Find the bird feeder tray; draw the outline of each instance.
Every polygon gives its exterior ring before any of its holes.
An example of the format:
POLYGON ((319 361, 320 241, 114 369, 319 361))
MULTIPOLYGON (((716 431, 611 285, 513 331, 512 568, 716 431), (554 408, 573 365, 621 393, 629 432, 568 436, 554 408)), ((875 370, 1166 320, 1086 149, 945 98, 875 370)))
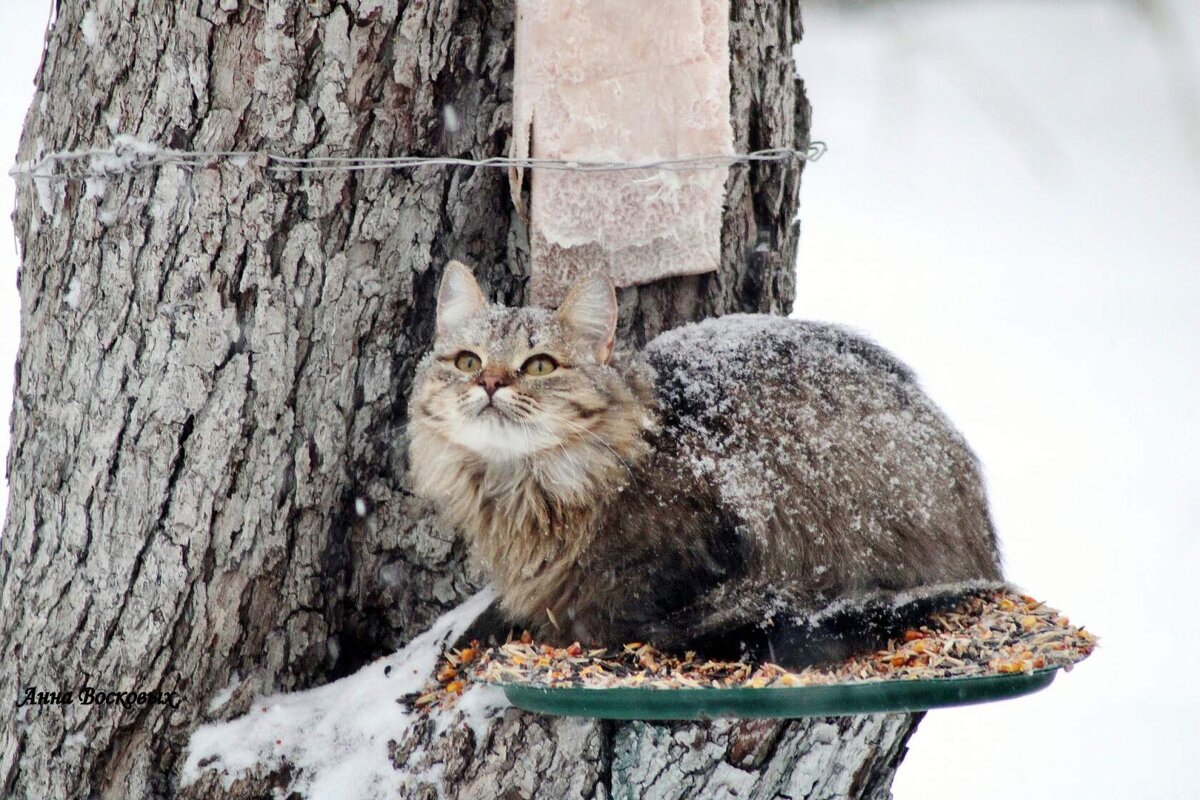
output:
POLYGON ((514 706, 539 713, 609 719, 667 720, 825 716, 917 711, 1001 700, 1036 692, 1051 684, 1060 669, 1068 670, 1091 654, 1098 643, 1095 636, 1045 604, 1010 587, 971 594, 953 608, 933 614, 921 625, 890 639, 886 647, 823 666, 811 666, 792 671, 774 664, 703 660, 694 653, 671 655, 642 642, 629 643, 615 650, 588 649, 576 643, 564 648, 536 642, 529 633, 492 648, 473 646, 449 653, 438 677, 444 687, 417 700, 420 704, 450 703, 467 681, 500 687, 514 706))
POLYGON ((632 687, 598 688, 570 687, 550 687, 513 683, 499 684, 512 704, 524 710, 553 715, 622 720, 685 720, 723 718, 785 718, 918 711, 1002 700, 1036 692, 1051 684, 1059 670, 1053 667, 1026 674, 997 675, 961 678, 867 681, 853 683, 796 687, 663 689, 632 687))

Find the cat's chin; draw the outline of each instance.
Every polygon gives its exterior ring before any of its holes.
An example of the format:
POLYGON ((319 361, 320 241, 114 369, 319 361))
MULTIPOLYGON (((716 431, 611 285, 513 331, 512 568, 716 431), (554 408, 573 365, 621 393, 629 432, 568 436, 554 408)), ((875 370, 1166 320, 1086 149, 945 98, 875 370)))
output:
POLYGON ((548 432, 538 430, 526 424, 509 419, 499 410, 493 407, 486 407, 475 416, 464 420, 450 430, 450 439, 488 461, 498 462, 527 457, 545 449, 556 445, 556 439, 548 432))

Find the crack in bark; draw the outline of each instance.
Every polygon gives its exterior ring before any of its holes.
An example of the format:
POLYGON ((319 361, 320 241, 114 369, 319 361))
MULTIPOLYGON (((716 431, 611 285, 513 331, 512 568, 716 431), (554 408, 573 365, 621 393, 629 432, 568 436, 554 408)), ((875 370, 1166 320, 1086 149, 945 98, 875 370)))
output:
POLYGON ((182 470, 186 446, 194 428, 195 417, 189 413, 184 422, 177 441, 177 445, 165 491, 165 496, 157 512, 156 519, 134 558, 133 564, 126 591, 122 593, 121 599, 104 636, 106 643, 100 654, 101 658, 108 646, 114 642, 114 632, 120 623, 141 573, 146 555, 155 540, 157 532, 161 530, 166 520, 175 487, 182 470))

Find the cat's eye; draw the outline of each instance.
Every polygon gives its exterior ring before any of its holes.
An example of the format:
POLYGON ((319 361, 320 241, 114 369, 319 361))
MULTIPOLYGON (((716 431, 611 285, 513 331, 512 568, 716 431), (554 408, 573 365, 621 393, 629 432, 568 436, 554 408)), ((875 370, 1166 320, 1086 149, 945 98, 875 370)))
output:
POLYGON ((533 356, 525 361, 521 368, 522 373, 535 376, 541 376, 549 374, 558 369, 558 364, 551 356, 542 354, 533 356))
POLYGON ((480 358, 475 353, 463 350, 457 355, 454 361, 455 367, 461 371, 466 372, 475 372, 480 368, 481 364, 480 358))

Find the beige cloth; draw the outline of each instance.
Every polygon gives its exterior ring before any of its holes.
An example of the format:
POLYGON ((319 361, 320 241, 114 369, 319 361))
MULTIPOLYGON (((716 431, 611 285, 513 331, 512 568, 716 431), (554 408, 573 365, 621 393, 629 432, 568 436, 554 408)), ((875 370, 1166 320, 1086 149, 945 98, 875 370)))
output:
MULTIPOLYGON (((633 161, 733 153, 730 104, 728 0, 517 0, 513 156, 613 161, 633 161)), ((529 190, 533 302, 556 305, 579 274, 602 267, 619 287, 645 283, 667 276, 708 272, 719 268, 721 222, 728 167, 678 171, 658 169, 607 173, 578 173, 534 169, 529 190)), ((514 199, 520 205, 523 174, 516 170, 511 176, 514 199)))

